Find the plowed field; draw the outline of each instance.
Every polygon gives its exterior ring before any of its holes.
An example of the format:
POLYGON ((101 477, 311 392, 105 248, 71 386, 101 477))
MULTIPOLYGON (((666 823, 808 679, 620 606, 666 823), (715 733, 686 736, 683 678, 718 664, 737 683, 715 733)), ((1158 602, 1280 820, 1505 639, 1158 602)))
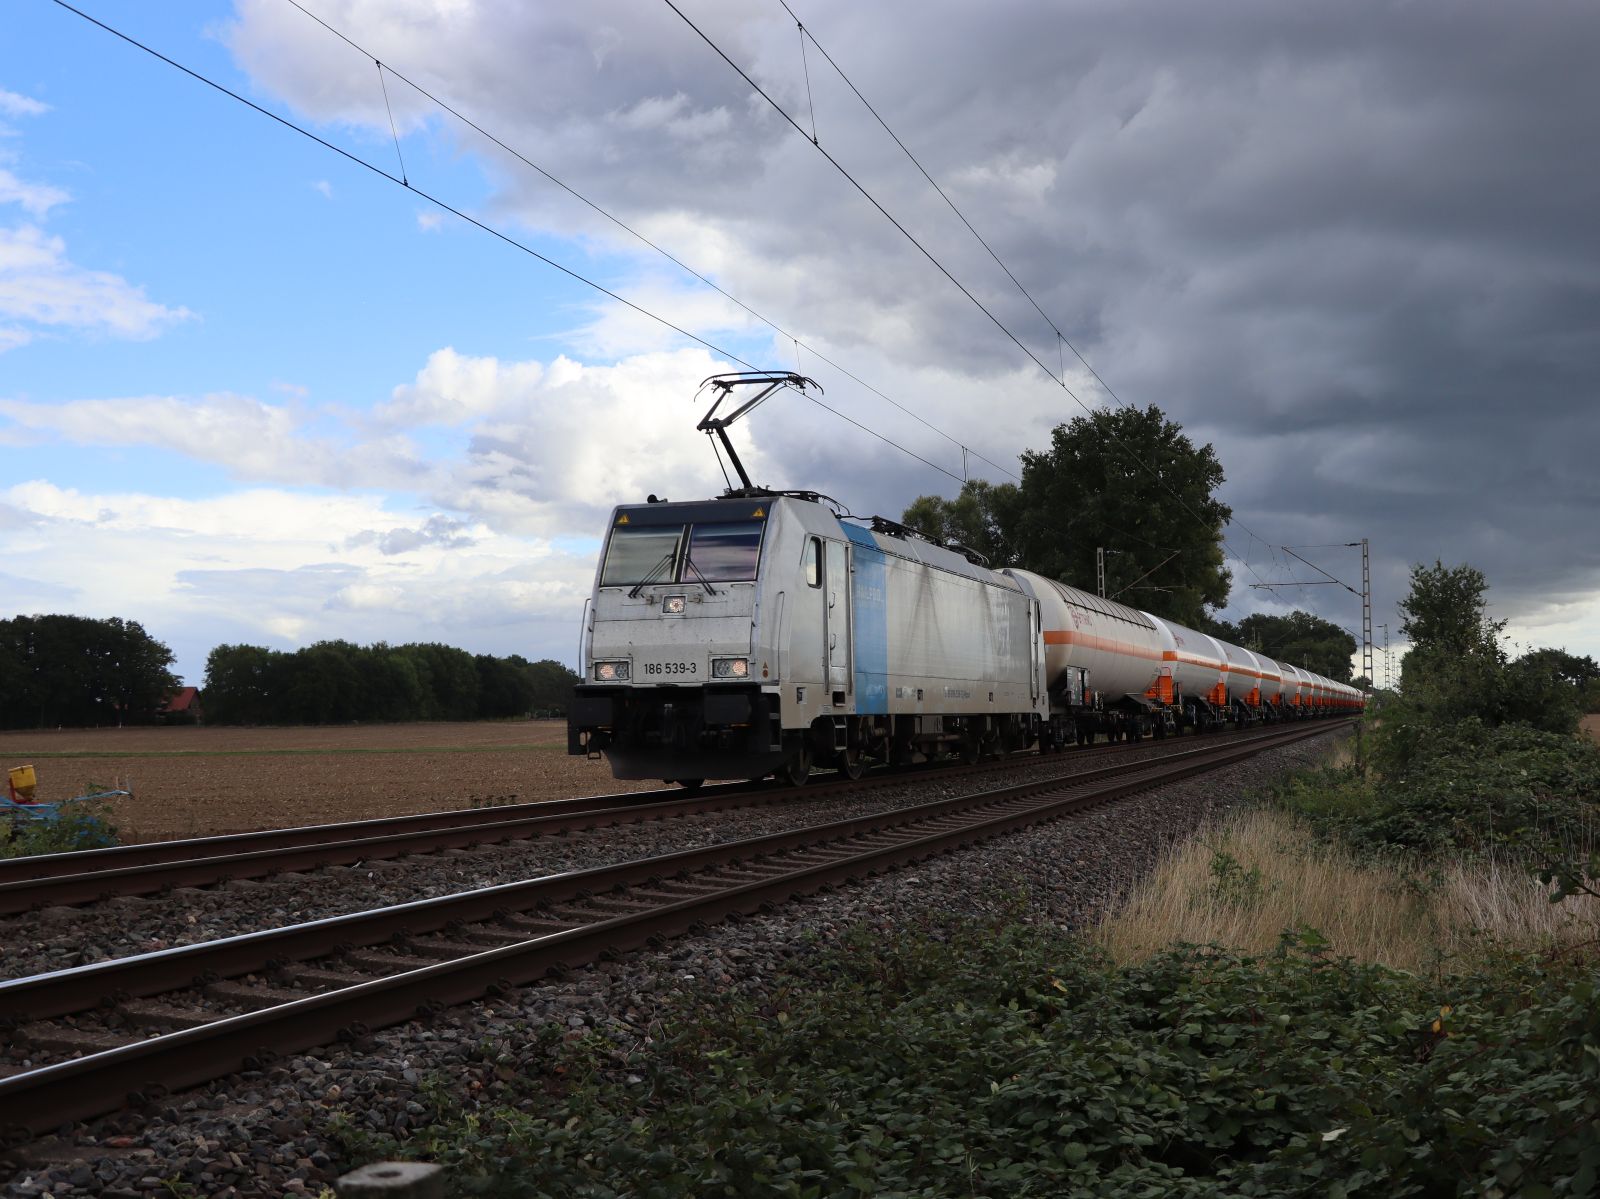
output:
POLYGON ((139 728, 0 733, 0 767, 34 764, 39 778, 38 799, 50 801, 112 788, 132 790, 132 797, 109 800, 109 812, 124 841, 134 842, 462 808, 485 802, 519 802, 649 788, 660 783, 622 783, 612 779, 606 763, 566 755, 566 725, 559 721, 438 723, 321 728, 139 728))

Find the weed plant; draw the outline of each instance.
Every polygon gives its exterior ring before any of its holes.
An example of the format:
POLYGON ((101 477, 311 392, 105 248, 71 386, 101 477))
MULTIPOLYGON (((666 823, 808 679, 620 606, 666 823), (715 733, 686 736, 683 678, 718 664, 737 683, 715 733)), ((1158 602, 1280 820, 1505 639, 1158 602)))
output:
POLYGON ((63 804, 57 819, 50 821, 17 817, 0 817, 0 858, 16 857, 108 847, 118 843, 117 833, 102 805, 85 802, 63 804))
POLYGON ((705 983, 666 1000, 657 1014, 662 1037, 643 1057, 596 1034, 569 1041, 552 1025, 514 1072, 486 1046, 461 1076, 433 1080, 425 1124, 402 1143, 344 1122, 346 1150, 359 1161, 399 1154, 452 1162, 461 1193, 500 1196, 793 1196, 1099 1196, 1589 1194, 1600 1181, 1600 1022, 1594 980, 1580 969, 1521 956, 1488 973, 1432 979, 1335 956, 1318 933, 1294 932, 1263 956, 1184 945, 1119 968, 1080 941, 1043 928, 1003 923, 942 936, 853 933, 836 947, 802 954, 756 996, 732 996, 705 983))

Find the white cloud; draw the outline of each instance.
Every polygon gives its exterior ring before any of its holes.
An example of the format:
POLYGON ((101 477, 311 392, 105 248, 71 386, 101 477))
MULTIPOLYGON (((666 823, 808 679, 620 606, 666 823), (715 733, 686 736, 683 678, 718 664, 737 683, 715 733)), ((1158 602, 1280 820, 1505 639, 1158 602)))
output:
POLYGON ((7 537, 7 567, 15 575, 8 592, 60 610, 137 619, 178 653, 180 670, 197 683, 209 648, 229 640, 291 648, 315 639, 346 638, 359 642, 437 640, 482 652, 568 657, 593 569, 592 552, 560 552, 542 539, 504 536, 436 513, 421 522, 372 495, 316 496, 283 489, 257 489, 191 501, 139 493, 91 493, 36 480, 0 491, 0 510, 19 514, 7 537), (418 530, 470 531, 470 542, 445 536, 400 555, 385 552, 384 540, 418 530))
MULTIPOLYGON (((507 362, 445 350, 434 353, 415 383, 396 390, 394 401, 380 411, 386 421, 459 423, 471 434, 465 457, 442 470, 430 498, 444 507, 462 511, 502 529, 586 534, 599 526, 602 510, 617 502, 637 500, 649 492, 703 495, 713 471, 711 451, 694 427, 697 417, 689 403, 703 377, 728 368, 702 349, 637 354, 611 366, 588 366, 561 356, 545 367, 537 362, 507 362)), ((741 452, 758 469, 765 460, 738 425, 741 452)))
POLYGON ((383 425, 399 428, 433 425, 460 425, 510 404, 526 403, 544 375, 544 367, 537 360, 503 364, 493 358, 476 358, 459 355, 451 346, 432 353, 414 382, 395 387, 388 402, 375 406, 373 416, 383 425))
POLYGON ((164 327, 193 316, 186 308, 170 308, 147 299, 143 288, 132 285, 116 274, 82 268, 66 259, 63 239, 47 235, 36 226, 26 225, 9 229, 0 228, 0 347, 22 345, 45 330, 74 329, 105 333, 117 337, 139 340, 156 336, 164 327))
POLYGON ((328 180, 325 179, 312 182, 311 187, 325 198, 331 200, 333 197, 333 188, 331 184, 328 180))
POLYGON ((76 445, 157 447, 220 466, 242 480, 329 487, 414 487, 426 481, 428 471, 404 437, 388 436, 353 442, 350 438, 319 435, 311 431, 308 414, 298 407, 270 404, 245 396, 218 394, 197 399, 157 396, 44 403, 0 399, 0 414, 38 436, 57 438, 76 445))
POLYGON ((443 219, 442 214, 436 211, 420 211, 416 214, 417 226, 424 232, 438 232, 442 229, 443 219))
POLYGON ((50 106, 38 100, 0 88, 0 113, 15 117, 25 117, 42 115, 50 110, 50 106))
POLYGON ((36 217, 44 217, 52 207, 70 201, 70 195, 65 191, 48 185, 31 183, 20 179, 9 170, 0 167, 0 203, 17 203, 36 217))

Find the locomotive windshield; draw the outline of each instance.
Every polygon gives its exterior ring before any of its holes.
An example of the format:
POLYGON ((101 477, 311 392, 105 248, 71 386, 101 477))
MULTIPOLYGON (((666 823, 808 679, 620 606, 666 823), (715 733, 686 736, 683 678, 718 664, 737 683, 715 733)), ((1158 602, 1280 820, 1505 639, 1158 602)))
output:
POLYGON ((633 526, 614 528, 610 539, 600 582, 600 586, 625 586, 650 581, 672 581, 676 576, 676 564, 684 530, 682 526, 633 526))
POLYGON ((654 583, 747 581, 756 578, 764 520, 730 522, 706 522, 687 525, 620 525, 612 529, 601 574, 600 587, 633 586, 654 583))
POLYGON ((744 521, 727 523, 703 523, 692 526, 685 572, 687 577, 712 581, 738 581, 755 579, 764 522, 744 521))

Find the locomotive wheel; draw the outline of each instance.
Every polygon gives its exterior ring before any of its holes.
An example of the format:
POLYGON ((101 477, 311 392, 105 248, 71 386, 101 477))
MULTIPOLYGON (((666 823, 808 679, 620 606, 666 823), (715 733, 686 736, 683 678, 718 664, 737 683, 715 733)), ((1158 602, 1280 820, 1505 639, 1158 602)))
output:
POLYGON ((835 761, 836 768, 843 777, 851 781, 859 780, 866 773, 866 763, 863 755, 859 747, 849 747, 838 752, 835 761))
POLYGON ((774 773, 775 780, 781 785, 795 787, 803 786, 809 777, 813 759, 812 749, 805 739, 796 739, 786 749, 784 762, 774 773))
POLYGON ((983 748, 981 739, 976 730, 969 728, 965 733, 959 747, 960 761, 966 765, 975 765, 981 760, 983 748))

